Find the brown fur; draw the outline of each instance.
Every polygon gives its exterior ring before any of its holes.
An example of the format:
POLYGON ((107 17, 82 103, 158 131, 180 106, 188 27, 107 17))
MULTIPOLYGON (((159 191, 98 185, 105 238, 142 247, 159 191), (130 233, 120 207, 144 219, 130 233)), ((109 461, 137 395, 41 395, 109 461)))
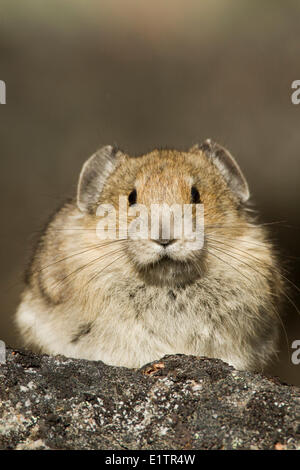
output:
POLYGON ((17 315, 17 322, 25 343, 51 354, 61 353, 70 356, 104 361, 116 365, 136 367, 157 359, 166 354, 181 353, 218 357, 242 369, 261 369, 276 352, 280 319, 277 309, 282 290, 281 277, 272 245, 268 241, 265 229, 256 224, 246 206, 241 202, 217 167, 202 150, 197 147, 186 153, 173 150, 157 150, 137 158, 117 153, 115 166, 106 179, 103 187, 88 212, 79 211, 75 200, 67 203, 50 223, 42 237, 29 272, 29 283, 25 290, 17 315), (204 207, 205 225, 205 246, 198 252, 190 252, 183 241, 178 241, 171 257, 166 259, 154 251, 154 243, 150 240, 99 241, 96 234, 96 208, 99 203, 112 203, 117 210, 120 195, 128 195, 135 187, 137 191, 138 202, 149 207, 151 203, 190 204, 191 184, 197 187, 204 207))

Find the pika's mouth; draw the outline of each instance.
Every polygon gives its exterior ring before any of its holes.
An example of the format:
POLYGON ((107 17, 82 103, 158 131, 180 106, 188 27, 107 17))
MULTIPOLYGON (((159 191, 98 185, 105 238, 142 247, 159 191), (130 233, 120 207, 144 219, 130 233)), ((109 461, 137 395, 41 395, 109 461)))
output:
POLYGON ((160 259, 155 262, 157 263, 170 262, 175 261, 175 262, 177 261, 173 259, 171 254, 165 251, 166 252, 164 252, 160 255, 160 259))
POLYGON ((154 262, 139 268, 140 275, 144 280, 150 284, 158 286, 167 285, 172 285, 183 286, 192 283, 201 277, 202 268, 193 263, 186 261, 177 260, 172 258, 172 255, 166 252, 160 256, 160 258, 154 262))

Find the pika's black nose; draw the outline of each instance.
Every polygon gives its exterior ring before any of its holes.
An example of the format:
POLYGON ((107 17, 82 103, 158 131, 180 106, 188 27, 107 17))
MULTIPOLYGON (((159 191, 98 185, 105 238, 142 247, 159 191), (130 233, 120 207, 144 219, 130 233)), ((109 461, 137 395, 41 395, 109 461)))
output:
POLYGON ((172 244, 177 240, 174 239, 160 239, 156 240, 152 240, 158 244, 163 246, 166 247, 172 244))

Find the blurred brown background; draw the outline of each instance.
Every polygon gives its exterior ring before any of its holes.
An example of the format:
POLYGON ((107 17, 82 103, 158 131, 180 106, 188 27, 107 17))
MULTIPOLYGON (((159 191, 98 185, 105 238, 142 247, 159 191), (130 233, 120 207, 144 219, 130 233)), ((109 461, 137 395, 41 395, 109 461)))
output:
MULTIPOLYGON (((15 0, 0 0, 0 78, 7 84, 7 105, 0 105, 1 199, 1 282, 0 337, 11 345, 19 345, 12 321, 22 287, 22 275, 35 234, 60 202, 75 191, 79 171, 85 159, 103 144, 116 143, 128 153, 139 154, 159 145, 185 149, 197 141, 210 137, 228 147, 237 158, 248 178, 253 195, 264 222, 281 222, 271 226, 284 260, 288 262, 289 278, 300 286, 299 202, 300 136, 300 107, 291 104, 291 82, 300 78, 299 61, 300 46, 299 29, 300 3, 295 1, 171 0, 145 2, 138 0, 52 0, 19 2, 15 0)), ((291 342, 300 338, 300 316, 293 307, 287 305, 285 322, 288 338, 288 346, 283 334, 281 359, 270 371, 288 382, 300 384, 300 367, 291 363, 291 342)), ((299 295, 292 289, 290 295, 299 306, 299 295)))

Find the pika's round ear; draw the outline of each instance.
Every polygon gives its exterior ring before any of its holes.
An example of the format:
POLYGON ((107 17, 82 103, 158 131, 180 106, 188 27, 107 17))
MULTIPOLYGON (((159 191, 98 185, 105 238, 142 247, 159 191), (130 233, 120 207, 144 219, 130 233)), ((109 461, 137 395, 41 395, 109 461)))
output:
POLYGON ((248 184, 239 166, 230 152, 220 145, 214 142, 209 138, 200 145, 196 145, 191 148, 190 151, 194 151, 199 150, 205 153, 207 156, 214 164, 220 172, 230 188, 238 197, 243 203, 249 199, 250 195, 248 184))
POLYGON ((114 170, 116 166, 120 152, 112 146, 105 146, 100 149, 85 162, 82 169, 79 180, 77 194, 77 205, 81 212, 93 212, 97 203, 98 203, 100 194, 103 188, 105 182, 108 177, 114 170))

